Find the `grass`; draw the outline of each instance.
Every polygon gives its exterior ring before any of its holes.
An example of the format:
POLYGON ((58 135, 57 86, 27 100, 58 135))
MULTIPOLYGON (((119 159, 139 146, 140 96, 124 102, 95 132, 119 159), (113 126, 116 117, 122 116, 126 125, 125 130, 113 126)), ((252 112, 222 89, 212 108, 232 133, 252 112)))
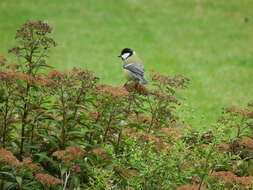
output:
POLYGON ((124 83, 124 79, 121 74, 120 60, 116 57, 122 48, 131 47, 135 49, 144 61, 146 70, 155 70, 161 73, 170 75, 181 74, 192 79, 190 88, 183 94, 186 103, 192 112, 192 125, 207 127, 217 119, 222 107, 232 104, 239 105, 244 105, 252 99, 253 90, 252 85, 253 63, 252 49, 253 43, 253 24, 252 0, 212 0, 177 0, 173 1, 159 0, 154 1, 136 0, 124 0, 120 1, 114 0, 101 1, 87 0, 77 0, 73 1, 65 0, 35 0, 0 0, 0 54, 9 57, 7 51, 14 43, 15 30, 23 23, 28 20, 47 20, 54 29, 53 35, 59 45, 51 53, 49 60, 50 64, 61 70, 68 70, 74 66, 91 69, 100 77, 102 82, 118 85, 124 83), (248 18, 248 22, 244 22, 245 18, 248 18))

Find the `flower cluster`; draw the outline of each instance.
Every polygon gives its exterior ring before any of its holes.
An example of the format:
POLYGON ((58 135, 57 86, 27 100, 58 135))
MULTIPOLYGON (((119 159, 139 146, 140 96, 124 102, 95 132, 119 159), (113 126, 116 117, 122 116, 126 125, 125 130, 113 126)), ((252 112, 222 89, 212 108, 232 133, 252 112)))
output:
POLYGON ((177 188, 177 190, 208 190, 208 189, 204 187, 200 187, 196 185, 192 185, 189 184, 185 185, 184 185, 177 188))
POLYGON ((106 96, 109 96, 115 98, 125 97, 129 95, 128 91, 123 87, 121 86, 114 87, 109 85, 102 85, 97 88, 98 92, 106 96))
POLYGON ((19 80, 32 84, 47 86, 51 86, 54 85, 54 81, 50 79, 43 77, 33 77, 33 76, 21 73, 8 71, 0 71, 0 79, 1 81, 10 82, 14 82, 18 80, 19 80))
POLYGON ((138 123, 145 123, 150 124, 152 121, 152 119, 149 115, 145 114, 132 114, 131 117, 132 121, 138 123))
POLYGON ((71 165, 71 169, 73 172, 80 173, 81 172, 81 168, 79 166, 75 165, 73 165, 72 167, 71 165))
POLYGON ((253 149, 253 139, 248 137, 244 137, 240 139, 238 139, 238 143, 243 146, 248 148, 253 149))
POLYGON ((107 154, 105 150, 101 148, 96 148, 92 150, 91 153, 99 157, 100 159, 105 160, 111 160, 111 156, 108 154, 107 154))
POLYGON ((169 86, 179 88, 177 87, 183 88, 187 87, 188 84, 190 80, 187 78, 181 75, 178 75, 174 77, 171 77, 159 74, 153 71, 152 73, 151 71, 151 75, 152 81, 153 81, 161 85, 162 86, 169 86))
POLYGON ((53 176, 47 174, 41 173, 37 173, 35 177, 37 181, 38 181, 44 186, 48 188, 54 187, 60 184, 61 184, 61 180, 53 176))
POLYGON ((46 23, 41 21, 28 21, 17 31, 16 38, 20 38, 28 40, 31 40, 33 37, 31 31, 36 31, 37 34, 40 33, 44 35, 47 33, 51 33, 52 32, 52 28, 46 23))
POLYGON ((240 115, 244 117, 253 118, 253 111, 248 109, 243 109, 239 107, 235 106, 230 106, 226 108, 225 109, 226 112, 240 115))
POLYGON ((0 149, 0 163, 5 164, 7 164, 13 167, 20 167, 22 165, 14 155, 9 151, 5 149, 0 149))
POLYGON ((142 84, 138 83, 129 83, 124 86, 126 90, 130 93, 136 93, 142 95, 147 95, 149 94, 149 90, 142 84))
POLYGON ((142 142, 150 142, 154 143, 154 146, 156 150, 160 151, 167 150, 171 150, 172 148, 172 146, 162 139, 155 136, 156 135, 150 134, 143 134, 135 132, 131 133, 129 133, 129 135, 135 138, 136 138, 142 142))
POLYGON ((85 155, 86 151, 81 148, 82 147, 77 146, 73 146, 71 147, 67 147, 65 150, 59 151, 54 152, 53 155, 54 156, 58 159, 62 161, 63 162, 68 162, 75 161, 81 158, 85 155))
POLYGON ((248 104, 249 107, 253 107, 253 102, 251 102, 249 103, 248 104))
POLYGON ((53 81, 54 81, 55 85, 54 87, 64 86, 68 87, 69 86, 79 86, 86 89, 93 88, 96 83, 97 83, 98 79, 98 77, 94 76, 90 71, 86 70, 82 70, 77 68, 72 68, 74 69, 70 72, 62 72, 55 70, 51 71, 48 75, 48 78, 53 81))
POLYGON ((211 175, 216 179, 224 181, 226 183, 231 185, 238 184, 246 186, 249 186, 253 184, 253 177, 239 177, 233 173, 229 171, 219 171, 217 172, 213 172, 211 175))
POLYGON ((133 169, 123 168, 125 167, 119 166, 115 166, 114 169, 118 174, 125 178, 127 178, 136 177, 139 173, 137 170, 133 169))
POLYGON ((26 158, 24 158, 21 164, 22 164, 22 166, 27 168, 34 173, 38 173, 42 171, 44 171, 42 170, 44 169, 36 164, 34 164, 32 158, 28 157, 26 158))

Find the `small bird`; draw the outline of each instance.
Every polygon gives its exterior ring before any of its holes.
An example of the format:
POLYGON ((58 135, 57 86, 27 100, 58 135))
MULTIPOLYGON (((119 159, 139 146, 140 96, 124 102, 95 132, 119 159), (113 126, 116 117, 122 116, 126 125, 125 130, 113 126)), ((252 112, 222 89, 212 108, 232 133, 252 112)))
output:
POLYGON ((140 82, 143 84, 147 84, 148 82, 149 81, 145 79, 144 74, 144 67, 141 60, 137 55, 136 52, 129 48, 124 48, 121 52, 121 54, 117 57, 120 57, 122 59, 123 65, 123 71, 128 81, 135 81, 140 82))

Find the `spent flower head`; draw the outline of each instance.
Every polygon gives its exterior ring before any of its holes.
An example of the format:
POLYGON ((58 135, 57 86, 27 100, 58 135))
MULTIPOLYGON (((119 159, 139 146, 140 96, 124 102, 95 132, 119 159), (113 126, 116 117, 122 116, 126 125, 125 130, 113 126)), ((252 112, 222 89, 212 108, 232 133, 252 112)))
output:
POLYGON ((21 164, 22 164, 22 166, 27 168, 31 171, 35 173, 39 173, 39 172, 43 171, 43 168, 34 163, 33 162, 32 158, 28 157, 26 158, 24 158, 21 164))
POLYGON ((214 172, 211 174, 213 178, 220 180, 224 182, 229 185, 236 185, 236 184, 245 186, 249 186, 253 184, 253 178, 252 176, 248 177, 239 177, 232 172, 228 171, 216 171, 218 172, 214 172))
POLYGON ((178 88, 183 88, 187 87, 190 80, 190 79, 181 75, 176 75, 178 76, 172 77, 168 76, 159 74, 153 71, 151 73, 151 78, 152 80, 156 85, 167 86, 178 88))
POLYGON ((86 151, 80 147, 78 146, 70 146, 72 147, 67 147, 65 150, 59 151, 54 152, 53 155, 54 156, 58 159, 62 161, 63 162, 75 161, 81 158, 85 155, 86 151))
POLYGON ((149 90, 142 84, 138 83, 129 83, 124 86, 126 90, 130 93, 136 93, 142 95, 147 95, 149 94, 149 90))
POLYGON ((80 173, 81 172, 81 168, 79 166, 75 165, 73 165, 72 167, 71 165, 71 170, 76 173, 80 173))
POLYGON ((2 148, 1 150, 0 148, 0 163, 5 164, 7 164, 13 167, 20 167, 22 165, 18 160, 11 152, 7 150, 2 148))
POLYGON ((35 179, 38 181, 44 186, 48 188, 54 187, 60 184, 61 184, 61 180, 53 176, 46 174, 42 173, 38 173, 37 175, 36 173, 35 179))
POLYGON ((100 94, 114 98, 118 98, 125 97, 129 95, 129 93, 124 87, 120 86, 112 87, 114 86, 106 85, 99 85, 97 89, 98 93, 100 93, 100 94))

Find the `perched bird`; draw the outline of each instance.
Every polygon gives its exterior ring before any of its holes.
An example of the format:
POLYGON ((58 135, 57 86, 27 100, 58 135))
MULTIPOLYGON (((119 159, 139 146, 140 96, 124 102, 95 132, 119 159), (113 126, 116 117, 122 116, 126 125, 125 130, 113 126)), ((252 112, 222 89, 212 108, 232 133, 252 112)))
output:
POLYGON ((149 82, 145 79, 144 74, 144 67, 141 60, 137 55, 136 52, 129 48, 124 48, 121 52, 121 54, 117 57, 120 57, 122 59, 123 65, 123 71, 128 81, 134 81, 141 82, 142 84, 146 84, 149 82))

